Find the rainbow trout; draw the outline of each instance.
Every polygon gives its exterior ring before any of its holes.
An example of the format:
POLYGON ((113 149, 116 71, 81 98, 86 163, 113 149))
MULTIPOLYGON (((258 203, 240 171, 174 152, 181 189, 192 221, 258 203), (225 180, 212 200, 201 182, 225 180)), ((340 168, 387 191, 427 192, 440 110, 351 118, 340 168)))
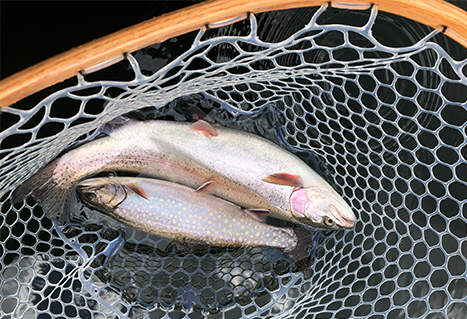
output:
POLYGON ((308 269, 310 258, 310 252, 314 245, 309 231, 293 228, 279 228, 263 223, 250 213, 231 203, 202 191, 198 191, 181 185, 156 179, 133 177, 114 177, 112 178, 93 178, 85 180, 79 183, 76 190, 81 200, 87 204, 131 227, 166 238, 182 242, 200 242, 213 246, 224 247, 257 246, 271 247, 281 249, 285 255, 295 262, 300 271, 304 272, 308 269))
POLYGON ((113 129, 107 129, 108 136, 94 140, 66 153, 43 168, 12 193, 12 202, 17 203, 30 194, 39 202, 48 218, 54 218, 60 214, 60 222, 64 221, 69 215, 75 187, 79 181, 98 173, 107 171, 128 172, 170 181, 193 188, 203 188, 210 193, 247 209, 309 227, 335 229, 352 228, 356 219, 350 207, 329 184, 297 157, 264 138, 244 132, 219 126, 212 126, 203 120, 195 123, 160 121, 156 120, 140 122, 127 119, 122 125, 121 120, 107 126, 113 129))

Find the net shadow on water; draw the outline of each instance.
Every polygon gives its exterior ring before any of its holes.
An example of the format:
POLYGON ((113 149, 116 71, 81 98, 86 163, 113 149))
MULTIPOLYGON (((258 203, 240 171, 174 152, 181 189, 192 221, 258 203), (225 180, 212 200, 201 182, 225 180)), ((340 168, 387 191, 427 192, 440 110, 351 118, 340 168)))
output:
POLYGON ((467 317, 466 295, 467 235, 467 110, 466 50, 440 32, 406 19, 372 9, 356 11, 322 7, 264 13, 222 28, 195 32, 137 51, 115 67, 125 71, 122 79, 109 79, 98 73, 79 78, 79 86, 61 90, 32 107, 14 106, 2 113, 2 118, 16 123, 3 127, 0 136, 2 214, 0 218, 1 293, 0 310, 6 315, 19 318, 48 317, 149 318, 230 318, 251 317, 342 318, 467 317), (163 239, 133 230, 81 207, 76 219, 59 228, 44 217, 41 208, 32 200, 12 206, 9 201, 10 192, 30 175, 68 147, 95 137, 99 126, 119 115, 129 113, 139 119, 157 118, 184 121, 191 117, 193 108, 216 123, 263 136, 294 152, 322 175, 350 203, 359 220, 353 231, 329 233, 319 242, 311 274, 303 278, 278 251, 255 248, 225 249, 198 246, 190 253, 163 239))

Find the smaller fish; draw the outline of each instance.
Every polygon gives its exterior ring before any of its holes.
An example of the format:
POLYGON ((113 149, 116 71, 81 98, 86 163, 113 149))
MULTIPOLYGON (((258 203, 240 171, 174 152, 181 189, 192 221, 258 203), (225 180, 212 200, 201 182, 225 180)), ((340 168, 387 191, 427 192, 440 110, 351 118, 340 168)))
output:
POLYGON ((254 211, 244 210, 232 203, 211 195, 201 189, 198 191, 188 187, 165 181, 146 178, 124 177, 111 177, 109 178, 92 178, 80 182, 77 187, 77 192, 82 201, 91 206, 129 226, 170 239, 182 242, 201 242, 209 245, 223 247, 256 246, 271 247, 281 249, 287 257, 295 263, 300 271, 307 273, 310 263, 310 254, 315 244, 309 231, 296 228, 280 228, 263 223, 261 219, 262 211, 254 211))

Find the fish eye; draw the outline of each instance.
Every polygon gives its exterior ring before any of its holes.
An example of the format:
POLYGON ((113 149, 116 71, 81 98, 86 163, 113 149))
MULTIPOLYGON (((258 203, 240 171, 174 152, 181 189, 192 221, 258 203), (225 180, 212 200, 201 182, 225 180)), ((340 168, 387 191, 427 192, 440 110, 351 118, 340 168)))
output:
POLYGON ((94 193, 87 193, 86 196, 87 199, 92 201, 93 200, 97 199, 97 195, 94 193))
POLYGON ((334 221, 330 218, 328 217, 324 219, 324 221, 325 225, 329 226, 333 226, 334 225, 334 221))

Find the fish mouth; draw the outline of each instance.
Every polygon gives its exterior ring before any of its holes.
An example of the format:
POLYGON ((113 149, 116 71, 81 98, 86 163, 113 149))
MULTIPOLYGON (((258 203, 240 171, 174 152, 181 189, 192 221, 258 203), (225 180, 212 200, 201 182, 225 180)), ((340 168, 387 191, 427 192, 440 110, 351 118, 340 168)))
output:
POLYGON ((352 212, 350 217, 342 213, 332 204, 329 205, 330 210, 329 214, 323 212, 319 215, 323 215, 323 221, 318 221, 308 217, 306 215, 291 211, 296 223, 306 225, 310 227, 317 228, 324 228, 333 230, 350 229, 354 227, 357 220, 352 212), (327 225, 323 222, 325 218, 330 218, 334 220, 334 225, 327 225))
POLYGON ((331 203, 330 208, 330 209, 334 219, 338 222, 338 227, 341 228, 346 229, 350 229, 354 227, 356 220, 356 218, 352 211, 346 210, 345 208, 340 210, 335 206, 331 203))
POLYGON ((352 229, 355 225, 355 221, 354 220, 350 220, 344 217, 340 217, 342 218, 339 218, 340 225, 340 228, 348 229, 352 229))
POLYGON ((306 225, 310 227, 315 228, 324 229, 322 228, 333 230, 352 229, 355 225, 355 221, 347 219, 343 217, 340 217, 337 221, 337 223, 332 226, 328 226, 323 223, 321 223, 315 222, 303 216, 300 218, 296 218, 295 223, 306 225))

